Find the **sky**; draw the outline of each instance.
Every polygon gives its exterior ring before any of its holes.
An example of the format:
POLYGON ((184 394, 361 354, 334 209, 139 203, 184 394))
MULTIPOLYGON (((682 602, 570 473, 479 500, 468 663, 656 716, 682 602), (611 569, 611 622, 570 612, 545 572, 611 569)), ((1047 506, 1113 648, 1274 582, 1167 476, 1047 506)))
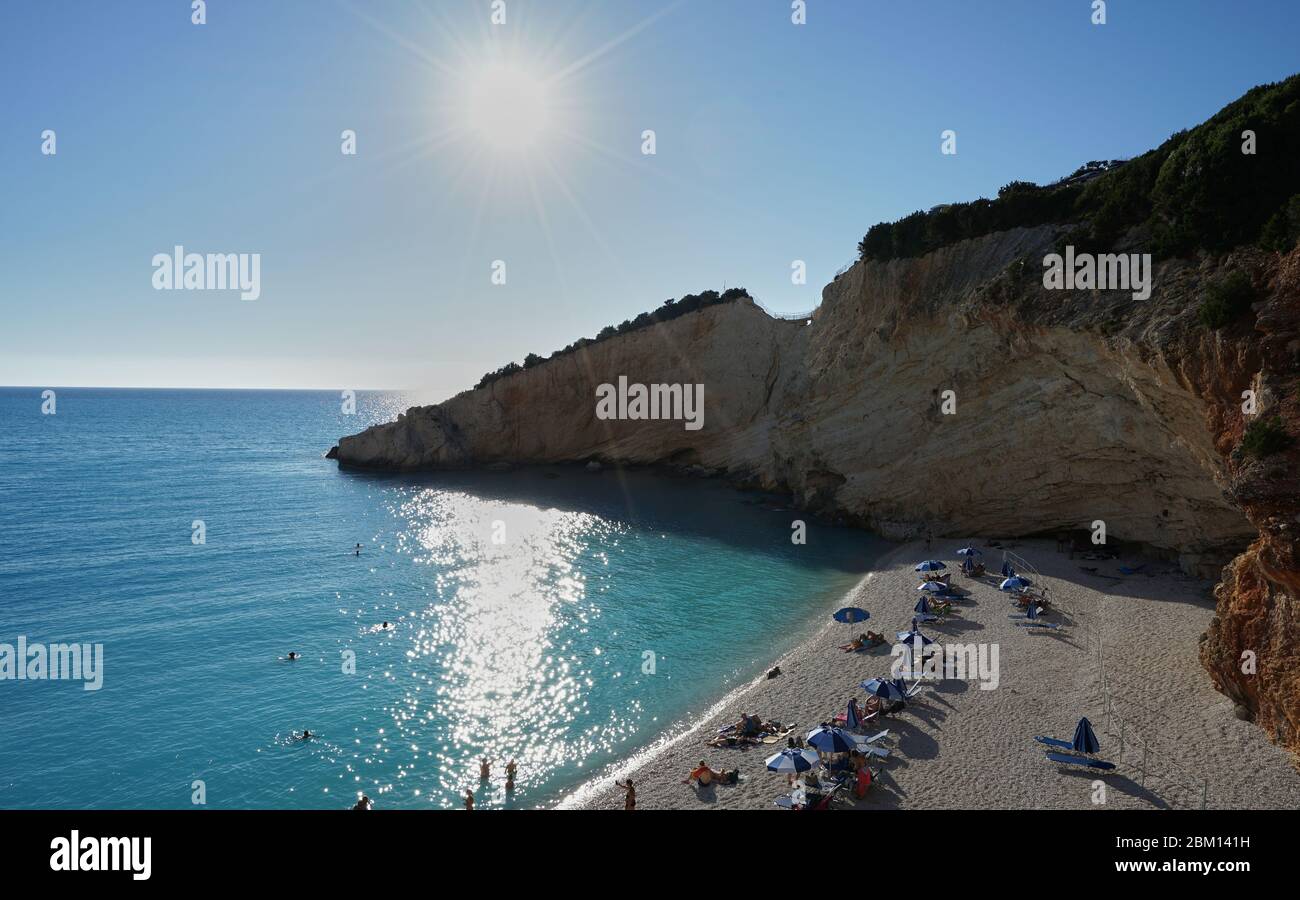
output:
POLYGON ((1010 180, 1054 181, 1087 160, 1132 157, 1206 118, 1253 86, 1300 71, 1300 4, 1290 0, 1111 0, 1104 25, 1092 25, 1092 0, 923 1, 806 0, 806 24, 793 24, 791 0, 504 0, 505 23, 491 0, 209 0, 204 25, 193 24, 190 0, 45 0, 0 6, 0 385, 407 389, 436 402, 505 363, 552 351, 684 294, 742 286, 773 313, 809 312, 870 225, 941 203, 991 196, 1010 180), (227 290, 156 290, 154 258, 180 245, 189 253, 258 253, 261 294, 253 301, 227 290), (957 132, 956 155, 941 154, 941 132, 957 132), (356 133, 356 154, 343 154, 343 131, 356 133), (806 264, 806 284, 792 283, 794 262, 806 264), (654 131, 654 154, 645 153, 644 132, 654 131))

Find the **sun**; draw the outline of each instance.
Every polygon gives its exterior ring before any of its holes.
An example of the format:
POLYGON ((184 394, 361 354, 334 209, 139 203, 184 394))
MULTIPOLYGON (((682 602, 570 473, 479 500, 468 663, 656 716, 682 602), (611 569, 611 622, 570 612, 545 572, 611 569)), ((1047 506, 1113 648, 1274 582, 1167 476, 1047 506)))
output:
POLYGON ((557 114, 555 99, 547 81, 529 68, 515 62, 493 61, 467 73, 458 111, 461 127, 471 134, 487 151, 499 156, 517 156, 537 149, 553 132, 557 114))

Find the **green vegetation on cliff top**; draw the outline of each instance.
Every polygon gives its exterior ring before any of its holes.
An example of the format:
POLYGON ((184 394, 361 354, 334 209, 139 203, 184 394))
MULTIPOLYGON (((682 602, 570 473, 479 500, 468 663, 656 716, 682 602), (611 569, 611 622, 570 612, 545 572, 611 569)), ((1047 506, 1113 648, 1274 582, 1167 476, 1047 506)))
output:
POLYGON ((1082 250, 1108 250, 1131 228, 1143 226, 1150 238, 1150 252, 1161 258, 1189 255, 1199 250, 1219 252, 1254 242, 1268 249, 1289 250, 1300 235, 1300 74, 1278 83, 1256 87, 1196 128, 1176 133, 1158 148, 1127 162, 1093 162, 1051 186, 1016 181, 1000 189, 997 198, 947 205, 871 227, 858 246, 859 259, 881 261, 918 256, 961 240, 1012 228, 1057 223, 1082 223, 1066 240, 1082 250), (1244 131, 1255 134, 1255 154, 1243 153, 1244 131))

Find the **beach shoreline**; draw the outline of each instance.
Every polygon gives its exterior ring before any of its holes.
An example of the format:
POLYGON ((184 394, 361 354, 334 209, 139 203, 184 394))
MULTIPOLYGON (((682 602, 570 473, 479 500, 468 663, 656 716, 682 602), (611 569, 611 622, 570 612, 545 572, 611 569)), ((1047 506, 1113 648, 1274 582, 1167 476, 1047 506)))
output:
POLYGON ((890 750, 880 778, 857 808, 1122 808, 1295 808, 1300 805, 1300 777, 1289 754, 1251 724, 1234 717, 1232 700, 1215 691, 1197 657, 1198 642, 1214 612, 1210 582, 1189 577, 1167 562, 1130 556, 1104 560, 1071 559, 1050 541, 951 540, 927 550, 924 541, 901 544, 881 555, 853 589, 824 611, 826 624, 794 648, 771 661, 783 674, 738 685, 687 723, 607 768, 559 801, 556 808, 622 809, 623 793, 612 781, 633 777, 641 809, 777 809, 773 801, 788 790, 785 777, 765 771, 764 760, 785 744, 716 750, 703 742, 745 712, 793 724, 801 734, 844 710, 850 697, 865 700, 860 680, 888 675, 893 659, 888 646, 864 653, 845 653, 837 648, 868 627, 889 637, 909 627, 920 579, 912 567, 924 557, 946 560, 954 585, 970 592, 945 624, 921 629, 940 644, 989 644, 999 648, 999 684, 985 691, 976 680, 930 682, 906 710, 878 725, 891 733, 876 745, 890 750), (995 577, 976 581, 958 575, 953 550, 963 545, 981 548, 990 571, 997 572, 1006 548, 1036 567, 1055 609, 1046 621, 1063 624, 1060 630, 1021 628, 995 577), (1107 774, 1048 761, 1034 734, 1069 739, 1082 715, 1095 723, 1102 757, 1118 767, 1107 774), (714 769, 740 769, 740 783, 699 789, 680 783, 702 758, 714 769), (867 608, 872 619, 857 625, 836 624, 829 616, 840 605, 867 608), (1109 683, 1110 715, 1106 709, 1101 660, 1109 683))

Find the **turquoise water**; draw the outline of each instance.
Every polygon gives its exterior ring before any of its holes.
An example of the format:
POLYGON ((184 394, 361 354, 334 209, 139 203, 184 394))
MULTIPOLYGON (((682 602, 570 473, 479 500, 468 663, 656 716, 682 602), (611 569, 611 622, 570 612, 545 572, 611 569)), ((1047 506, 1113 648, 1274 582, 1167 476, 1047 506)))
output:
POLYGON ((340 808, 365 791, 380 808, 454 807, 471 785, 481 807, 550 805, 601 767, 689 719, 797 641, 865 571, 881 546, 862 533, 811 524, 806 547, 791 544, 791 514, 772 501, 701 480, 566 468, 483 474, 384 475, 341 472, 321 455, 339 436, 392 417, 406 405, 400 394, 360 394, 355 415, 343 415, 337 393, 58 389, 56 415, 42 415, 40 389, 0 388, 0 643, 103 643, 103 688, 87 692, 78 681, 0 680, 0 807, 189 808, 199 780, 209 808, 340 808), (521 772, 513 796, 504 794, 502 766, 513 755, 521 772), (490 783, 480 788, 476 760, 485 753, 498 761, 490 783), (192 542, 194 520, 203 520, 206 543, 192 542), (318 736, 305 743, 290 738, 305 727, 318 736))

